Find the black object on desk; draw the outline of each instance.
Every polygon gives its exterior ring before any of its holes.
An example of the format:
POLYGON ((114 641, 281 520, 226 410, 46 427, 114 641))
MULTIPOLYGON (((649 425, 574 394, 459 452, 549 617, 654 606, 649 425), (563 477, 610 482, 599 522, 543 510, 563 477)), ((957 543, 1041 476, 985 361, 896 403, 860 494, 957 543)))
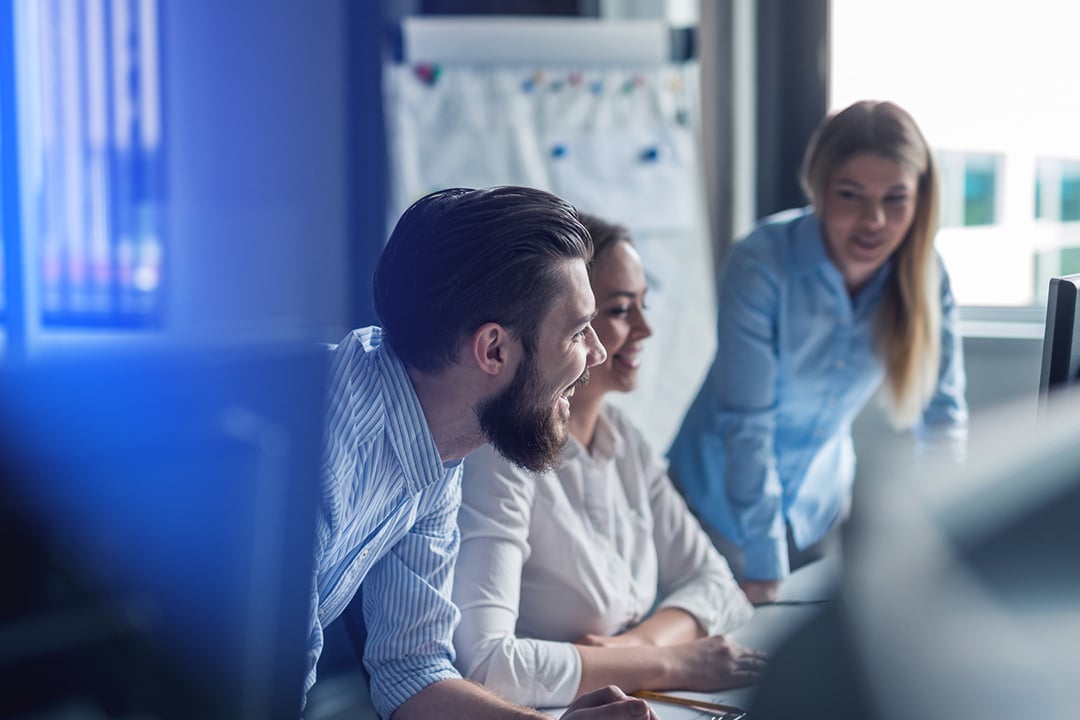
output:
POLYGON ((838 599, 823 605, 822 611, 796 632, 772 655, 755 692, 748 714, 748 720, 804 720, 811 718, 826 720, 869 720, 876 717, 868 705, 864 677, 853 658, 851 642, 844 625, 842 605, 838 599))

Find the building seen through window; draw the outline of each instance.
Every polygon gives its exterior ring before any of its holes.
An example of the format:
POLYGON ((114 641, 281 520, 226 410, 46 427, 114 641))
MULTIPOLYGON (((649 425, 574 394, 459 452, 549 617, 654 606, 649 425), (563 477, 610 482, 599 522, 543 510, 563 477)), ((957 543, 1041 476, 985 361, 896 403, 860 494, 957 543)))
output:
POLYGON ((1002 154, 979 153, 938 152, 937 159, 941 180, 941 224, 943 228, 966 226, 994 225, 997 221, 997 186, 1003 163, 1002 154))

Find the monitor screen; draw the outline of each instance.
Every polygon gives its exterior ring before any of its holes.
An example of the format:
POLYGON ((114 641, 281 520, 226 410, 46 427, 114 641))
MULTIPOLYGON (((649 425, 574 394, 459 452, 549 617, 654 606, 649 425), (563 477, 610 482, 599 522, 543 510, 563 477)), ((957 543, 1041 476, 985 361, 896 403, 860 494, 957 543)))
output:
POLYGON ((1040 396, 1045 398, 1051 391, 1076 381, 1080 372, 1080 299, 1080 273, 1051 278, 1049 285, 1040 380, 1040 396))
POLYGON ((299 718, 305 660, 325 354, 320 348, 277 347, 129 354, 40 363, 0 373, 0 568, 5 578, 0 608, 0 675, 11 681, 0 698, 0 717, 299 718))

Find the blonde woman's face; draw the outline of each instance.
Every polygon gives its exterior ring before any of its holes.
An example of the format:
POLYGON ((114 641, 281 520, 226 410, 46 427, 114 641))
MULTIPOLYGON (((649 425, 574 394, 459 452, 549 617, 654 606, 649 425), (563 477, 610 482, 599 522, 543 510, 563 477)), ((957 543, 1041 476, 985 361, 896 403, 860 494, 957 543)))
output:
POLYGON ((854 293, 861 289, 902 243, 912 224, 916 212, 918 175, 914 169, 884 156, 872 153, 857 154, 834 169, 827 183, 821 217, 822 227, 829 256, 842 275, 849 293, 854 293))

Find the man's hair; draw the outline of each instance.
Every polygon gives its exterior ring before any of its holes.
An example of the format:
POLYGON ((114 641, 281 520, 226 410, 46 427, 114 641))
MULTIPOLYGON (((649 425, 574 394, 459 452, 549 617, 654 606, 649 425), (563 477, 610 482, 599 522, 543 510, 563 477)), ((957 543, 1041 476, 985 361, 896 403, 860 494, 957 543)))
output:
POLYGON ((484 189, 453 188, 435 192, 418 200, 401 216, 379 259, 374 276, 374 306, 389 345, 407 367, 434 373, 452 364, 463 341, 485 322, 497 322, 515 335, 532 352, 540 326, 561 288, 558 261, 580 259, 587 264, 593 255, 590 237, 573 206, 548 192, 526 187, 503 186, 484 189))

